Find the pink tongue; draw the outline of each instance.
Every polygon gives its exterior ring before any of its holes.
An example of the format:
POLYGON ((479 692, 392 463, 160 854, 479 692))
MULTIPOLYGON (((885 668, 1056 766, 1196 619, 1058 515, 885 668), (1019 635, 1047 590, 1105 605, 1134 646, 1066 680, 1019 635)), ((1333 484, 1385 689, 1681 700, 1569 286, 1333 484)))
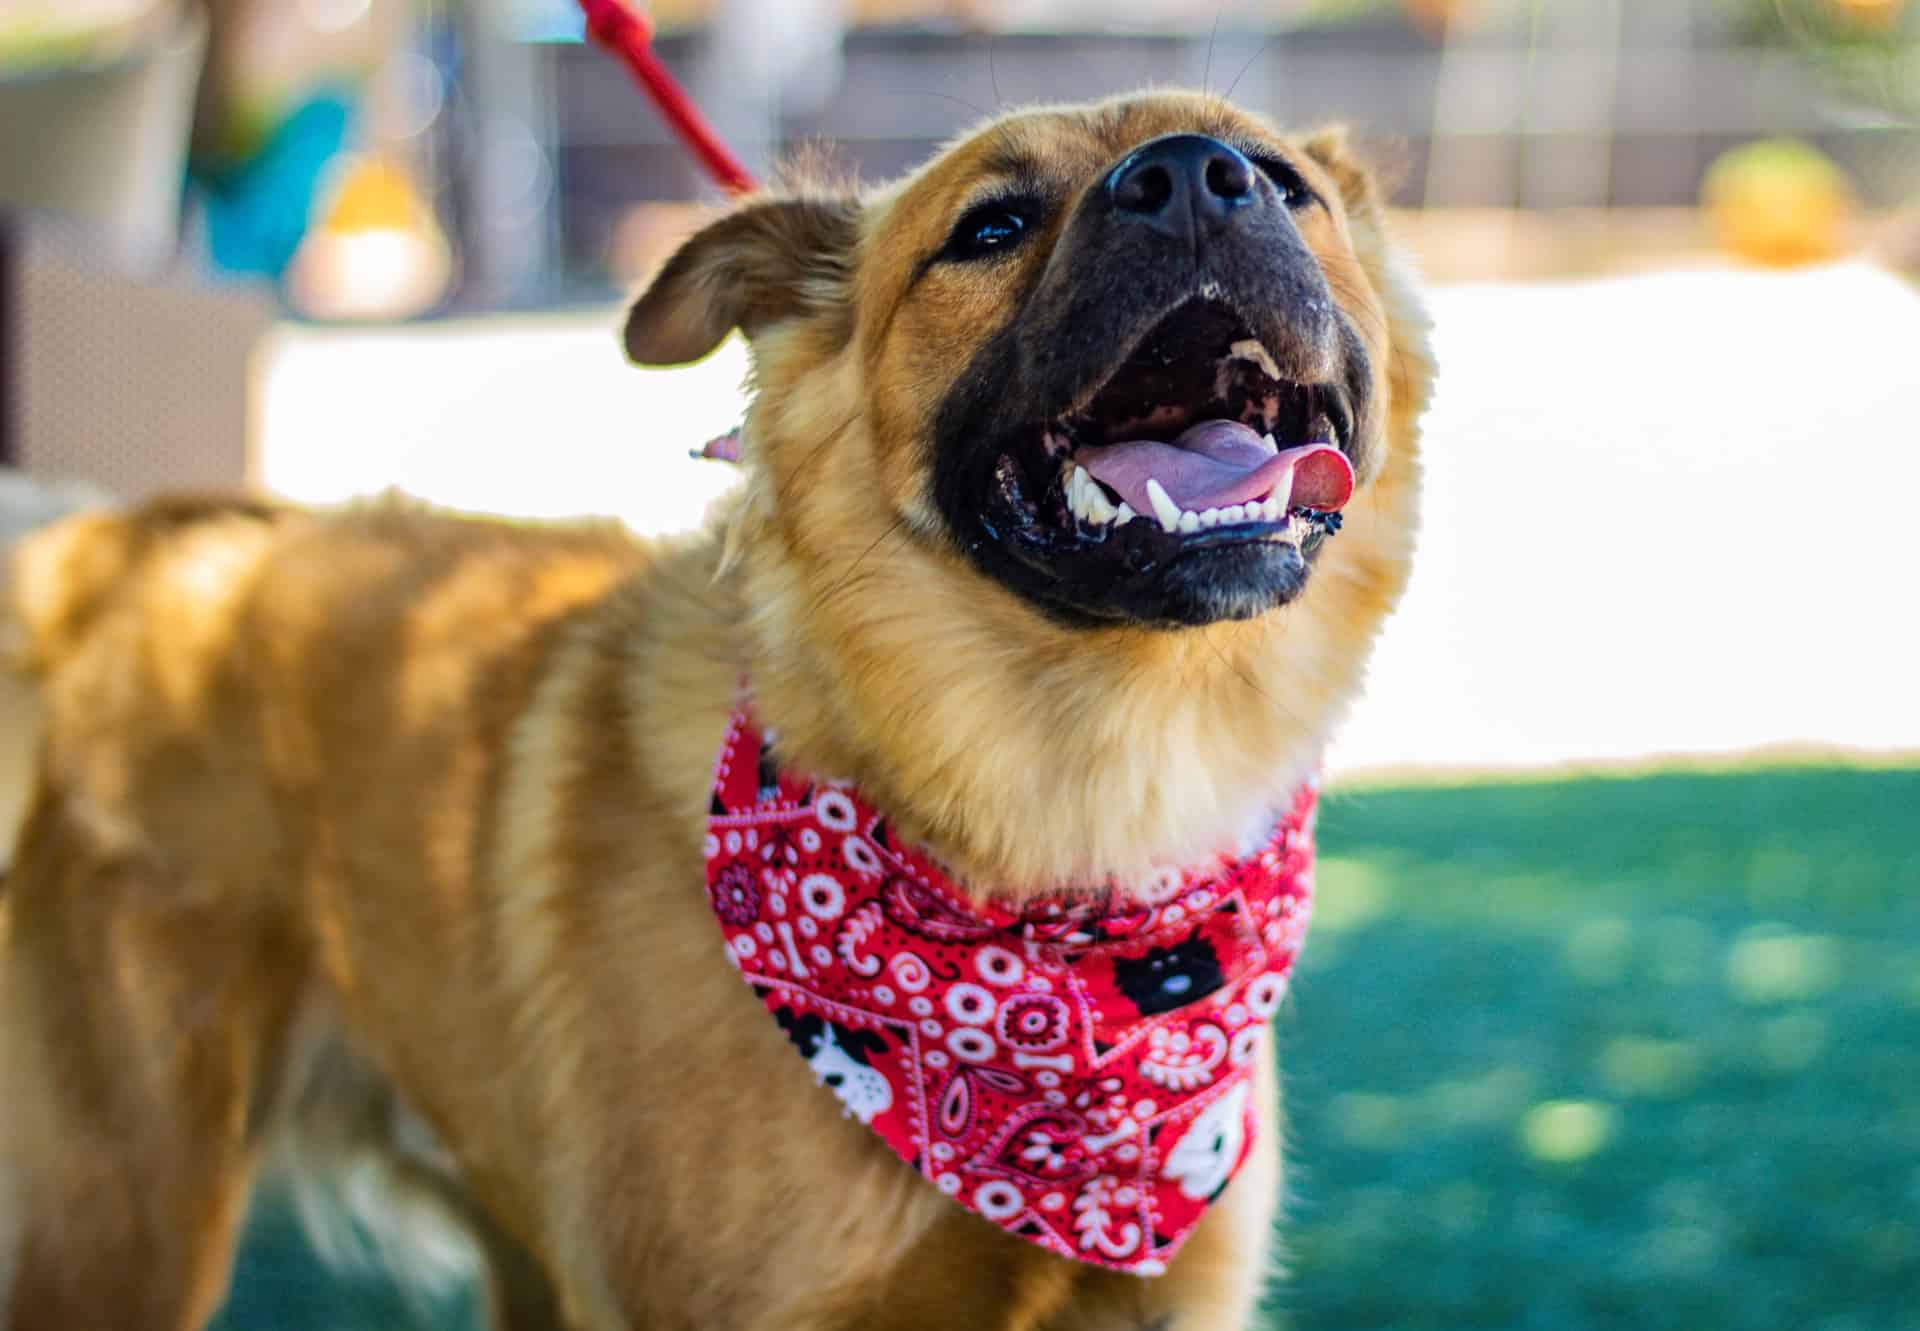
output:
POLYGON ((1253 429, 1232 420, 1209 420, 1191 426, 1170 444, 1150 441, 1126 442, 1080 450, 1073 459, 1115 492, 1139 514, 1152 517, 1155 510, 1146 483, 1154 479, 1180 509, 1199 512, 1280 497, 1282 508, 1308 507, 1325 512, 1339 511, 1351 497, 1355 478, 1346 457, 1331 444, 1317 443, 1272 452, 1253 429))

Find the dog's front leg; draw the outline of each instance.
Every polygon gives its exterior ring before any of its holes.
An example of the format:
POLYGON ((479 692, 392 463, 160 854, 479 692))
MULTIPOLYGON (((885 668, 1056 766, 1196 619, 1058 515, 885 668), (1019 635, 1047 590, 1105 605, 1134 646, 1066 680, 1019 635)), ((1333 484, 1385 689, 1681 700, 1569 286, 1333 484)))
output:
POLYGON ((268 1057, 279 1047, 301 971, 297 961, 275 947, 256 917, 228 909, 211 891, 196 895, 151 859, 100 845, 91 826, 69 815, 70 805, 43 795, 34 808, 9 877, 6 926, 0 929, 0 1087, 0 1167, 11 1171, 16 1239, 0 1266, 11 1265, 10 1289, 0 1290, 0 1325, 11 1331, 199 1331, 222 1301, 257 1150, 251 1127, 268 1057))

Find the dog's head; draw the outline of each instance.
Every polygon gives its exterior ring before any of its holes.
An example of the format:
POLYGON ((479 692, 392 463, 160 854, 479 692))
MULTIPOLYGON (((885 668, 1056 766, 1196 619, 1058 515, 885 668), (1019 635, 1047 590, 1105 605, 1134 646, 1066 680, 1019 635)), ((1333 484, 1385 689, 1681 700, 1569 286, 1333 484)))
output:
POLYGON ((732 529, 762 650, 755 690, 778 692, 783 671, 798 681, 778 697, 791 755, 852 776, 972 865, 1002 873, 1113 872, 1235 832, 1280 778, 1295 779, 1357 683, 1369 641, 1404 580, 1413 523, 1415 421, 1427 392, 1424 316, 1384 237, 1376 186, 1336 134, 1294 138, 1214 97, 1155 92, 1095 105, 1019 111, 960 139, 910 178, 866 194, 817 189, 747 202, 688 240, 632 306, 624 336, 632 359, 659 365, 701 357, 737 326, 753 346, 755 397, 743 437, 749 480, 732 529), (1027 853, 1040 806, 1076 855, 1027 853), (853 735, 856 712, 877 717, 873 732, 853 735))
MULTIPOLYGON (((959 143, 908 182, 865 201, 849 195, 754 202, 709 228, 680 251, 630 312, 625 342, 635 360, 665 364, 704 355, 736 324, 752 337, 852 352, 841 404, 874 443, 867 502, 923 539, 946 542, 987 575, 1062 624, 1192 625, 1256 616, 1298 597, 1355 484, 1379 466, 1392 344, 1385 301, 1354 242, 1355 211, 1375 223, 1372 185, 1335 136, 1297 142, 1215 99, 1160 93, 1088 108, 1018 113, 959 143)), ((754 429, 750 449, 779 442, 754 429)))

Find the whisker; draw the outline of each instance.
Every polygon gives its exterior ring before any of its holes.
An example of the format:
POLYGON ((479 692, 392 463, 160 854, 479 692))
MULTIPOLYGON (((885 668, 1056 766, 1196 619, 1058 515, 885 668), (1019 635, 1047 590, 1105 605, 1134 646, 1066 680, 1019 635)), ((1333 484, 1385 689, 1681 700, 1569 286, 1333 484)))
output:
POLYGON ((888 95, 899 96, 921 96, 940 99, 953 103, 971 111, 982 119, 989 119, 994 114, 968 99, 955 95, 927 89, 892 89, 888 95))
POLYGON ((1222 95, 1222 100, 1230 100, 1237 85, 1259 59, 1263 56, 1278 34, 1270 33, 1259 43, 1254 53, 1245 63, 1222 95))
POLYGON ((777 498, 783 507, 792 500, 791 489, 800 477, 810 475, 813 470, 813 465, 824 451, 835 443, 859 418, 859 413, 855 412, 839 425, 828 431, 819 444, 810 451, 801 465, 790 472, 788 481, 780 488, 777 498))
POLYGON ((1211 66, 1217 37, 1227 0, 1220 0, 1210 32, 1203 71, 1202 92, 1209 92, 1211 66))
POLYGON ((890 537, 901 531, 907 520, 904 514, 896 517, 892 523, 853 561, 848 570, 834 585, 815 599, 814 603, 817 608, 825 605, 838 596, 859 571, 862 564, 890 537))

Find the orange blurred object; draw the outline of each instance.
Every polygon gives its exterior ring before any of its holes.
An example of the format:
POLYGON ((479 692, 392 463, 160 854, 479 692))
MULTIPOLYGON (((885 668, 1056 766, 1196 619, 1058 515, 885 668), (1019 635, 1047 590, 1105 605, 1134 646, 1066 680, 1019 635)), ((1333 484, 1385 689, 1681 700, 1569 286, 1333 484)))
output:
POLYGON ((1456 27, 1468 25, 1480 16, 1483 0, 1401 0, 1402 7, 1415 24, 1431 34, 1439 36, 1456 27))
POLYGON ((1890 30, 1897 23, 1906 7, 1907 0, 1826 0, 1828 7, 1843 17, 1859 25, 1880 30, 1890 30))
POLYGON ((1745 261, 1771 267, 1792 267, 1834 260, 1851 250, 1855 241, 1857 205, 1853 189, 1841 168, 1814 147, 1798 140, 1780 139, 1748 144, 1725 153, 1709 169, 1702 188, 1702 204, 1720 246, 1745 261))

